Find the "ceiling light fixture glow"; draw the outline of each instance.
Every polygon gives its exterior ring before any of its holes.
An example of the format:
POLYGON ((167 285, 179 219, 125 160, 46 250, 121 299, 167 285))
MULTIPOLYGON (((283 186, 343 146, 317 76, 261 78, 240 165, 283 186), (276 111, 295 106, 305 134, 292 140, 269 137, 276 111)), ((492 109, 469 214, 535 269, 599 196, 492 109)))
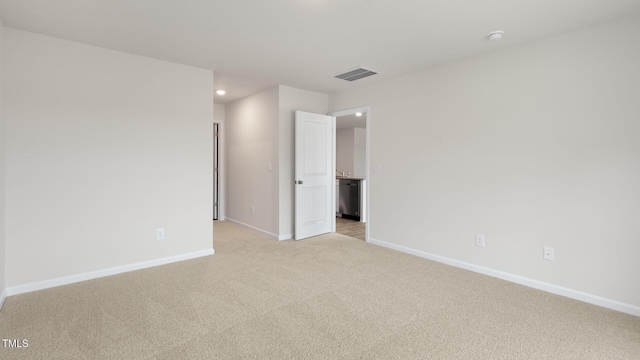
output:
POLYGON ((361 112, 357 112, 355 115, 359 117, 363 115, 362 114, 361 112))
POLYGON ((490 33, 487 36, 488 39, 493 41, 494 40, 499 40, 503 37, 504 33, 503 31, 494 31, 490 33))
POLYGON ((218 90, 215 92, 219 95, 225 95, 226 93, 226 91, 224 90, 218 90))

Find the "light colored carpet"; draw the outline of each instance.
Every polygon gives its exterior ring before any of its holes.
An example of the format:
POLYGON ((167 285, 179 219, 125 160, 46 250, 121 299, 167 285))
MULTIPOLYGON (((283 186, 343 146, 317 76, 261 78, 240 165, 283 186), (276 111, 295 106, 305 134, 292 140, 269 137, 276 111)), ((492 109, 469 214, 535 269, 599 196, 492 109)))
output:
POLYGON ((29 348, 15 349, 0 348, 0 358, 5 359, 466 359, 607 359, 640 359, 640 318, 601 308, 375 246, 336 233, 300 241, 278 242, 230 223, 216 222, 214 226, 216 255, 212 256, 11 297, 0 313, 0 337, 29 340, 29 348))

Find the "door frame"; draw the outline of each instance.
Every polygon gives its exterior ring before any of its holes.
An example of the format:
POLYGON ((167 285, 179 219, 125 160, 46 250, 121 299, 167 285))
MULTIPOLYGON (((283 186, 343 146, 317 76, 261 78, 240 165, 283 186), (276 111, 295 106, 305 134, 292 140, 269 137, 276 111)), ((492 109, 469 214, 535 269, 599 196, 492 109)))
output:
POLYGON ((226 187, 225 156, 226 156, 225 151, 226 146, 225 142, 224 121, 215 120, 213 123, 218 125, 218 195, 218 217, 217 221, 225 221, 226 190, 225 185, 226 187))
MULTIPOLYGON (((370 243, 370 194, 371 190, 370 175, 371 171, 370 166, 370 152, 371 114, 371 107, 368 105, 364 106, 334 111, 328 113, 329 116, 338 117, 349 115, 353 115, 359 112, 366 116, 365 121, 366 125, 365 134, 365 178, 366 182, 365 197, 366 207, 365 220, 365 241, 370 243)), ((336 145, 334 141, 333 158, 333 172, 336 173, 336 145)), ((336 232, 336 227, 335 216, 332 223, 332 232, 336 232)), ((335 202, 335 185, 333 188, 333 202, 335 202)), ((336 127, 339 120, 336 118, 336 127)))

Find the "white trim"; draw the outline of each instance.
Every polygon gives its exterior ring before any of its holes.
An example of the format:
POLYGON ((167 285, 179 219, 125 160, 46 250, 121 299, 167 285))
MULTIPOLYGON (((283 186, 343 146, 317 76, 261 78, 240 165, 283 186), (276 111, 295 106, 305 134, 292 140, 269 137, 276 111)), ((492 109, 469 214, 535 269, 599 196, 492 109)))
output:
POLYGON ((7 296, 7 288, 5 288, 0 296, 0 310, 1 310, 3 306, 7 296))
POLYGON ((568 288, 500 271, 449 258, 433 254, 403 246, 375 239, 369 237, 369 242, 373 244, 413 255, 445 264, 479 273, 533 288, 566 297, 640 317, 640 307, 610 299, 568 288))
POLYGON ((219 168, 218 175, 219 173, 218 186, 219 193, 218 214, 218 221, 225 221, 226 203, 226 196, 225 198, 226 190, 226 179, 225 146, 225 125, 224 121, 217 120, 213 123, 217 123, 219 127, 218 129, 219 135, 218 143, 219 143, 218 151, 219 163, 218 161, 219 168))
POLYGON ((332 164, 331 168, 333 176, 332 177, 332 184, 330 188, 331 204, 331 232, 334 233, 336 232, 336 218, 335 213, 338 209, 336 187, 337 148, 337 131, 336 122, 337 118, 335 116, 331 115, 333 119, 332 122, 332 145, 331 154, 332 164))
POLYGON ((365 226, 365 241, 368 242, 370 241, 370 221, 371 187, 371 128, 372 120, 371 107, 366 105, 366 126, 365 133, 366 139, 365 148, 366 156, 365 163, 366 168, 365 169, 366 191, 365 198, 366 204, 365 215, 366 219, 365 226))
POLYGON ((280 236, 279 234, 278 240, 281 241, 286 240, 290 240, 294 238, 294 234, 281 234, 280 236))
POLYGON ((366 113, 370 110, 370 106, 361 106, 363 107, 359 107, 353 108, 340 110, 329 112, 328 116, 329 115, 335 117, 340 117, 348 115, 352 115, 358 112, 366 113))
POLYGON ((137 270, 158 266, 181 261, 212 255, 215 253, 214 248, 194 252, 136 263, 100 270, 73 275, 35 282, 9 287, 4 291, 10 296, 50 288, 99 278, 137 270))
MULTIPOLYGON (((249 229, 260 233, 275 239, 280 240, 280 236, 261 229, 230 218, 226 216, 225 220, 236 224, 249 229)), ((288 234, 286 234, 282 236, 288 236, 288 234)), ((286 239, 281 239, 284 240, 286 239)))

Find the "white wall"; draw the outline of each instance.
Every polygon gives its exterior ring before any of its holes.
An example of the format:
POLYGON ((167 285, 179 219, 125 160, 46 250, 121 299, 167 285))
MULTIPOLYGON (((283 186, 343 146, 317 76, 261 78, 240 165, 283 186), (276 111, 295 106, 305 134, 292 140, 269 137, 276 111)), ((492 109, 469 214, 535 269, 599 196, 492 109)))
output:
POLYGON ((280 182, 279 188, 280 198, 280 204, 279 211, 280 215, 279 228, 280 239, 287 239, 292 237, 294 232, 294 220, 295 211, 294 202, 295 198, 294 194, 295 156, 294 144, 295 134, 295 110, 324 114, 328 114, 328 95, 284 86, 279 86, 279 105, 280 125, 279 134, 280 182))
POLYGON ((213 116, 214 122, 219 123, 224 123, 225 119, 225 105, 223 104, 214 104, 214 114, 213 116))
POLYGON ((336 170, 344 169, 345 175, 350 174, 351 177, 365 178, 366 174, 366 130, 362 128, 350 127, 352 128, 343 128, 336 130, 336 170))
POLYGON ((355 177, 366 178, 366 130, 362 128, 354 128, 354 167, 353 176, 355 177))
POLYGON ((212 164, 213 73, 209 71, 104 49, 12 29, 5 30, 6 205, 7 283, 9 287, 157 259, 212 249, 212 164), (165 228, 165 241, 156 240, 156 228, 165 228))
POLYGON ((330 109, 341 109, 371 105, 371 162, 382 165, 382 172, 371 174, 370 237, 386 243, 457 260, 632 305, 639 312, 640 300, 640 246, 638 226, 640 214, 640 108, 637 103, 640 98, 640 18, 635 17, 519 46, 400 77, 362 89, 337 94, 330 97, 330 109), (542 261, 542 246, 555 247, 555 262, 542 261), (476 232, 486 235, 486 248, 480 248, 473 244, 476 232))
POLYGON ((268 89, 225 105, 225 129, 227 175, 226 182, 227 194, 226 218, 255 228, 274 236, 278 234, 279 195, 278 174, 279 169, 278 128, 279 124, 278 101, 279 91, 278 86, 268 89), (250 207, 255 206, 255 213, 251 214, 250 207), (271 171, 268 170, 271 163, 271 171))
POLYGON ((6 259, 5 220, 5 130, 4 107, 4 78, 5 74, 3 61, 4 57, 4 28, 0 21, 0 308, 2 305, 6 288, 6 259))
POLYGON ((252 227, 280 239, 287 239, 293 237, 294 217, 294 111, 299 110, 326 114, 328 107, 328 95, 282 86, 277 86, 225 105, 225 116, 227 160, 227 219, 252 227), (255 205, 255 214, 251 215, 250 208, 255 205))
POLYGON ((354 127, 349 128, 336 129, 336 170, 343 170, 345 175, 349 174, 354 175, 354 127))

